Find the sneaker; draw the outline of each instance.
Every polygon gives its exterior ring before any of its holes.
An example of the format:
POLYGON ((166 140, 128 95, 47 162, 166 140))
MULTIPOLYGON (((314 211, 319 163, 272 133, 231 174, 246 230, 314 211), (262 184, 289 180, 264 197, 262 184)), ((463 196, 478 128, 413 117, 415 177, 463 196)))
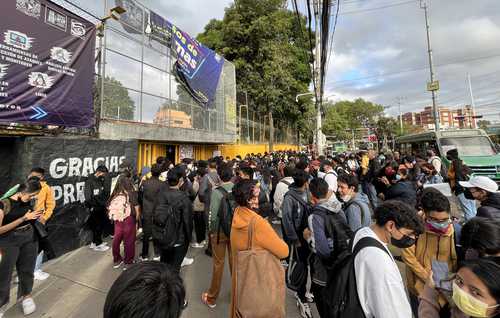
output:
POLYGON ((193 258, 184 257, 183 261, 182 262, 181 267, 188 266, 193 264, 194 260, 193 258))
POLYGON ((278 219, 272 220, 271 224, 272 223, 274 225, 281 225, 281 220, 278 219))
POLYGON ((90 249, 95 249, 96 248, 96 244, 95 243, 91 243, 89 246, 90 249))
POLYGON ((308 303, 303 303, 299 300, 297 301, 297 305, 299 308, 301 317, 306 318, 311 318, 313 317, 312 314, 310 307, 308 303))
POLYGON ((51 275, 47 273, 42 271, 43 270, 36 270, 34 273, 34 279, 42 281, 47 279, 47 278, 51 275))
POLYGON ((18 284, 19 282, 19 276, 16 276, 14 279, 14 284, 18 284))
POLYGON ((103 252, 109 250, 109 245, 108 247, 106 243, 103 243, 99 245, 94 248, 95 251, 103 252))
POLYGON ((139 263, 140 262, 148 261, 148 257, 139 256, 138 259, 139 263))
POLYGON ((32 298, 30 297, 26 298, 22 301, 22 305, 24 316, 29 315, 36 311, 36 306, 32 298))
POLYGON ((197 242, 191 244, 192 249, 193 248, 201 248, 205 247, 205 245, 201 243, 195 243, 197 242))
POLYGON ((153 257, 152 260, 155 261, 160 261, 161 257, 160 259, 160 256, 156 256, 158 257, 153 257))
POLYGON ((282 260, 281 263, 282 266, 286 268, 289 266, 288 262, 286 260, 282 260))
POLYGON ((114 262, 113 268, 116 269, 117 269, 123 265, 123 261, 118 261, 120 262, 114 262))
POLYGON ((310 303, 314 303, 314 295, 312 293, 308 292, 306 292, 305 297, 307 302, 310 303))

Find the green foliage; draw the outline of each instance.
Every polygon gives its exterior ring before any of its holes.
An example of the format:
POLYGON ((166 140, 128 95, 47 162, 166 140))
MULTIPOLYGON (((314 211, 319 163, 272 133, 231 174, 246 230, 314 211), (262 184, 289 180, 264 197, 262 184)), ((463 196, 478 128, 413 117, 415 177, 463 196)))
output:
POLYGON ((227 8, 223 20, 211 20, 206 26, 204 32, 198 35, 198 40, 205 45, 213 49, 235 64, 238 92, 247 91, 250 107, 261 114, 265 114, 271 109, 277 123, 283 120, 295 123, 302 119, 312 105, 306 98, 298 105, 295 101, 295 95, 308 91, 311 75, 309 64, 312 60, 309 50, 305 18, 301 17, 301 26, 299 26, 295 13, 285 8, 284 1, 280 0, 237 0, 227 8))
POLYGON ((349 140, 352 136, 352 131, 361 128, 375 127, 378 118, 383 112, 383 106, 382 106, 359 98, 353 101, 341 101, 334 104, 325 104, 326 111, 323 128, 323 132, 327 135, 334 135, 338 141, 349 140))
MULTIPOLYGON (((100 117, 107 118, 112 118, 124 120, 134 120, 135 105, 133 100, 129 97, 128 90, 119 81, 111 77, 105 77, 104 84, 104 96, 102 108, 103 113, 100 117)), ((94 103, 95 107, 101 107, 100 92, 100 80, 98 80, 96 86, 97 88, 94 95, 94 103)))

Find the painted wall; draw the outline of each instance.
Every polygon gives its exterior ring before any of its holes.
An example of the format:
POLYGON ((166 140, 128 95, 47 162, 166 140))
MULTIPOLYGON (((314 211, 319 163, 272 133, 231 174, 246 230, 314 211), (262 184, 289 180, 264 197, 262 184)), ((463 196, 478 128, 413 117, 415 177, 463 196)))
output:
MULTIPOLYGON (((222 145, 218 147, 221 152, 222 156, 227 157, 234 158, 238 155, 243 157, 248 154, 255 153, 253 154, 269 152, 269 146, 266 142, 265 144, 236 144, 222 145)), ((274 151, 294 150, 298 152, 299 148, 297 145, 285 144, 274 144, 274 151)))
POLYGON ((83 194, 85 181, 88 175, 93 174, 98 165, 103 164, 107 166, 110 171, 109 187, 111 184, 111 177, 117 176, 118 166, 126 160, 135 166, 138 146, 136 141, 121 141, 84 138, 30 137, 23 138, 19 137, 2 142, 0 148, 0 154, 2 158, 12 152, 10 161, 0 169, 0 175, 4 176, 7 164, 11 172, 8 180, 2 179, 0 183, 0 193, 4 192, 11 186, 24 180, 32 167, 41 167, 45 169, 47 182, 53 189, 56 200, 56 208, 52 217, 48 223, 49 238, 58 256, 85 244, 92 238, 86 223, 89 213, 83 204, 84 198, 83 194))

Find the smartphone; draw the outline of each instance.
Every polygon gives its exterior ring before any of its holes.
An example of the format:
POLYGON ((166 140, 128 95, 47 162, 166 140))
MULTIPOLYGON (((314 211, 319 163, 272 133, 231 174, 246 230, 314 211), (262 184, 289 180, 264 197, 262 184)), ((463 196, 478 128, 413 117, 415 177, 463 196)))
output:
POLYGON ((449 270, 448 263, 446 262, 436 260, 432 260, 432 265, 433 279, 435 283, 436 287, 448 291, 452 291, 452 280, 449 280, 449 270))

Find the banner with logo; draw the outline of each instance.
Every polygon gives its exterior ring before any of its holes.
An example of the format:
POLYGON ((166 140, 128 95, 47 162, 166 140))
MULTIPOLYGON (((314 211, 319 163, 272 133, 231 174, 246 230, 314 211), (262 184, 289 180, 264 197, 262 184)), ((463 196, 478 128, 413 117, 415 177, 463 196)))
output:
POLYGON ((202 105, 206 107, 214 107, 215 97, 224 62, 223 58, 212 50, 204 46, 196 40, 156 13, 150 10, 149 15, 148 23, 146 27, 146 33, 151 35, 153 39, 156 39, 162 42, 170 43, 171 49, 176 58, 176 62, 174 68, 177 78, 184 86, 189 93, 202 105))
POLYGON ((94 125, 93 94, 95 43, 96 30, 94 25, 48 0, 2 0, 0 4, 0 122, 66 126, 71 127, 89 127, 94 125))

